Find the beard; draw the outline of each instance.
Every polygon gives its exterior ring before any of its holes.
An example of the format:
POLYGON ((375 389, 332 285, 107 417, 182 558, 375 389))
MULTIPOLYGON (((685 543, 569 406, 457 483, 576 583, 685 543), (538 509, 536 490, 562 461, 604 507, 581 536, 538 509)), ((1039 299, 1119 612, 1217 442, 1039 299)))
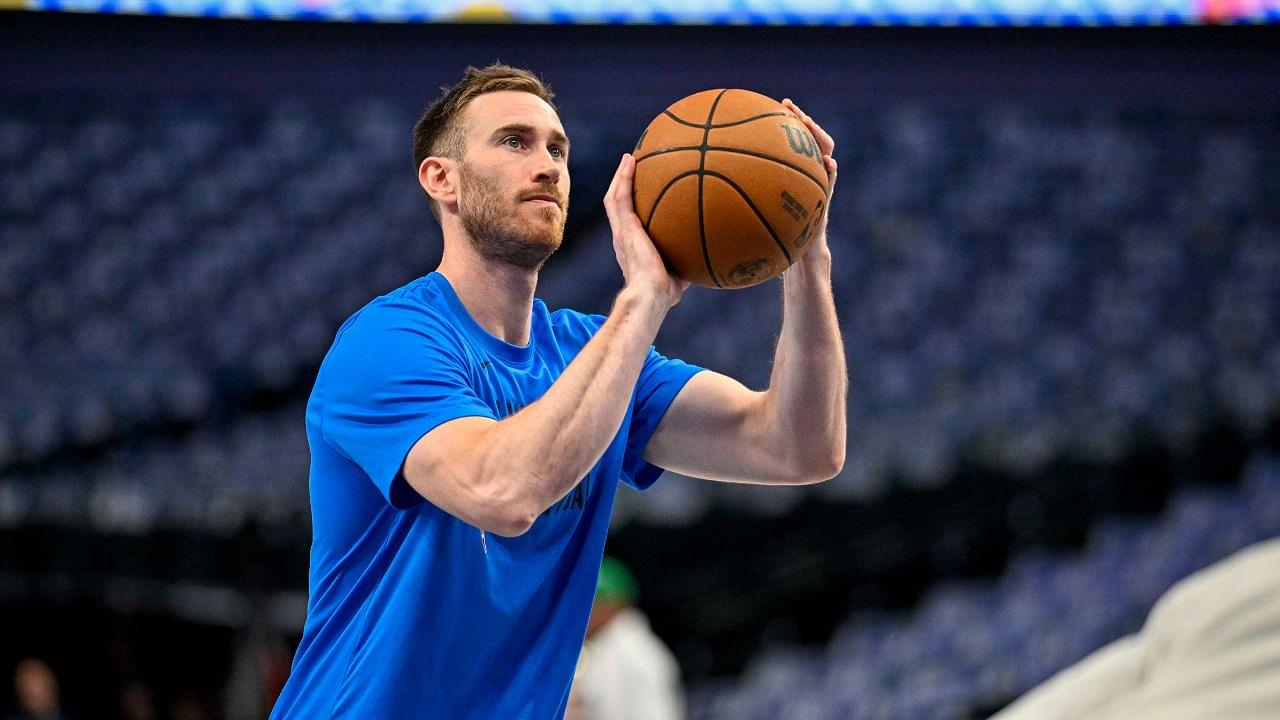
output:
MULTIPOLYGON (((484 257, 527 270, 538 270, 561 245, 568 206, 567 199, 561 200, 561 210, 546 206, 540 210, 544 222, 531 223, 518 217, 516 210, 521 204, 520 199, 530 191, 523 191, 507 197, 497 177, 478 172, 465 163, 461 163, 459 169, 461 187, 468 201, 459 203, 460 220, 474 248, 484 257)), ((538 187, 533 192, 547 194, 560 199, 559 187, 552 185, 538 187)))

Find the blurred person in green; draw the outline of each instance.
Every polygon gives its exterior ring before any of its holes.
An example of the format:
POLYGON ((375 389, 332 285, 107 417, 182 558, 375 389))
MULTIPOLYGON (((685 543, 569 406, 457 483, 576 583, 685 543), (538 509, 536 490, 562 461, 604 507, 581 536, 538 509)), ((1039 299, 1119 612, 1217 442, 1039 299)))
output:
POLYGON ((576 670, 565 720, 683 720, 685 713, 679 668, 672 653, 652 631, 648 619, 635 605, 638 597, 637 583, 626 567, 616 559, 606 556, 602 563, 584 645, 576 670))

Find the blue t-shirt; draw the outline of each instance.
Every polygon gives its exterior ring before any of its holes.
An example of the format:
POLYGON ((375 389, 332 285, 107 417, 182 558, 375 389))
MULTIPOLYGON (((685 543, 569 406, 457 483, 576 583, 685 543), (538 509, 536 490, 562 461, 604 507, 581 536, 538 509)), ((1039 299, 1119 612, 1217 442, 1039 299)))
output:
POLYGON ((306 426, 311 452, 310 487, 313 521, 307 620, 289 679, 272 713, 273 720, 463 719, 542 720, 561 718, 590 610, 618 480, 645 490, 661 472, 643 459, 643 450, 672 400, 698 368, 650 350, 619 431, 599 461, 573 490, 543 513, 525 534, 509 539, 481 531, 424 500, 400 475, 404 458, 417 440, 440 424, 464 416, 503 419, 542 397, 605 320, 564 309, 550 314, 540 299, 533 302, 530 345, 515 347, 489 334, 472 319, 444 277, 434 272, 370 303, 343 324, 321 367, 307 407, 306 426))

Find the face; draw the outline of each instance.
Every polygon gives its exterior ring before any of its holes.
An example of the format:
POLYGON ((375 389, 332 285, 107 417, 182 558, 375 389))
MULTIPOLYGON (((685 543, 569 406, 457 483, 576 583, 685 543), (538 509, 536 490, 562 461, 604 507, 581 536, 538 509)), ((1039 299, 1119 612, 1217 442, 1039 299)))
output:
POLYGON ((567 165, 568 142, 555 111, 542 99, 525 92, 505 91, 480 95, 466 108, 467 147, 459 166, 458 205, 460 219, 475 248, 485 257, 526 269, 538 269, 561 244, 567 212, 570 181, 567 165))

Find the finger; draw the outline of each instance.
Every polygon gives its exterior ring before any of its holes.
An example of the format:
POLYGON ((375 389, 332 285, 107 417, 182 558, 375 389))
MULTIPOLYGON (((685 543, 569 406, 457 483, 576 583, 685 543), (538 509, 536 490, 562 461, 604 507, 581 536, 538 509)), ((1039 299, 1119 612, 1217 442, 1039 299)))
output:
POLYGON ((618 175, 619 183, 617 190, 618 196, 618 217, 624 223, 640 225, 635 209, 635 204, 633 191, 636 163, 633 155, 627 152, 624 156, 618 175))
POLYGON ((788 110, 798 119, 807 126, 809 124, 808 117, 793 101, 788 98, 783 100, 784 107, 788 110))
POLYGON ((797 117, 807 124, 812 122, 811 118, 797 105, 793 101, 789 99, 784 99, 783 103, 785 107, 793 112, 797 117))
POLYGON ((809 120, 809 127, 818 143, 820 148, 824 154, 831 155, 835 148, 835 139, 815 122, 809 120))
POLYGON ((606 205, 606 209, 610 209, 609 206, 614 195, 616 187, 618 183, 618 176, 620 175, 622 167, 621 161, 613 176, 610 184, 604 196, 604 204, 606 205))
POLYGON ((614 178, 614 184, 611 188, 610 197, 615 212, 621 220, 624 217, 631 204, 631 182, 627 175, 628 167, 628 155, 624 154, 621 160, 614 178))
POLYGON ((828 198, 833 193, 837 177, 838 169, 838 163, 830 154, 824 157, 824 163, 829 177, 828 186, 828 198))
POLYGON ((789 99, 785 99, 783 104, 794 112, 797 116, 806 126, 814 137, 818 144, 820 149, 823 154, 830 154, 834 151, 835 145, 834 138, 828 133, 806 113, 802 110, 789 99))
POLYGON ((805 127, 809 127, 809 132, 813 134, 813 138, 818 141, 818 149, 823 151, 823 155, 831 155, 831 152, 836 149, 836 138, 831 137, 831 133, 824 131, 820 125, 807 115, 801 113, 801 117, 804 121, 805 127))
POLYGON ((612 225, 617 222, 615 203, 616 188, 619 183, 619 177, 626 159, 624 155, 612 179, 611 183, 604 196, 604 203, 606 213, 612 225))
POLYGON ((616 189, 617 197, 621 208, 632 209, 633 201, 632 195, 634 172, 634 164, 632 156, 628 153, 624 153, 618 172, 618 185, 616 189))

